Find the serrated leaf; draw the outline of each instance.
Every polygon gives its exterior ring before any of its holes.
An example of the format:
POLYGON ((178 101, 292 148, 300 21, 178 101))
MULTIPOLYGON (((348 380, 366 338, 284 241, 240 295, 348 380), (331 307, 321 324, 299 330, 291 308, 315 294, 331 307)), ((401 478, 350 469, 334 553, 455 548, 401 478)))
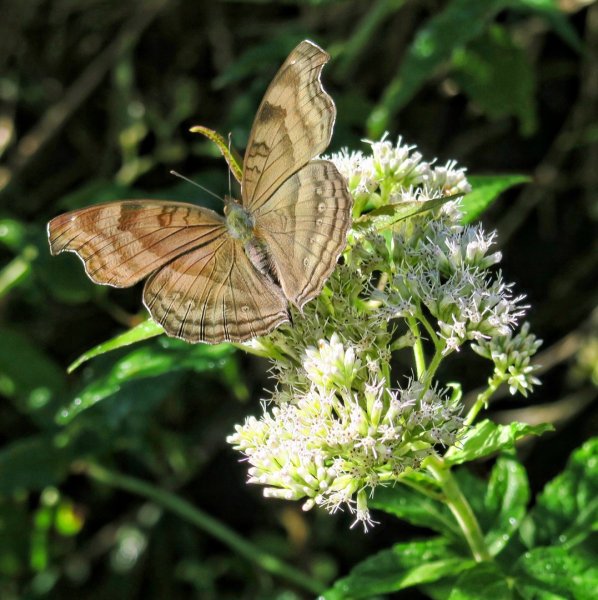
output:
POLYGON ((349 598, 369 598, 377 594, 390 593, 425 583, 436 581, 445 577, 455 575, 473 567, 476 563, 472 560, 457 555, 445 539, 436 538, 431 540, 397 544, 389 549, 370 557, 355 567, 348 576, 337 581, 323 596, 326 600, 343 600, 349 598))
POLYGON ((228 142, 217 132, 206 127, 202 126, 194 126, 189 130, 194 133, 200 133, 216 144, 216 145, 225 159, 231 172, 237 181, 241 183, 242 175, 242 159, 235 149, 229 146, 228 142))
POLYGON ((598 521, 598 436, 589 440, 572 454, 564 471, 547 484, 537 500, 535 507, 531 510, 522 527, 522 538, 527 547, 556 544, 567 545, 578 542, 588 536, 598 521))
POLYGON ((485 498, 485 509, 494 516, 489 524, 485 538, 485 543, 491 555, 495 556, 501 552, 518 529, 525 515, 530 496, 529 484, 526 472, 522 465, 513 457, 507 456, 501 456, 497 460, 490 477, 485 498))
POLYGON ((498 13, 506 6, 508 0, 451 0, 443 11, 431 18, 423 28, 419 31, 410 47, 397 75, 387 87, 380 102, 372 112, 368 121, 368 136, 376 140, 388 128, 390 120, 417 92, 443 62, 448 60, 455 49, 466 44, 481 34, 498 13))
POLYGON ((518 118, 522 135, 530 136, 535 130, 537 126, 535 102, 536 85, 534 72, 523 49, 515 43, 507 29, 495 24, 484 35, 467 46, 454 52, 452 58, 454 69, 453 77, 471 100, 492 120, 512 116, 518 118))
POLYGON ((447 600, 480 600, 481 596, 495 600, 509 600, 514 597, 510 587, 510 580, 499 568, 495 563, 480 563, 471 569, 461 574, 455 582, 447 600))
POLYGON ((525 553, 516 563, 514 571, 516 588, 523 598, 531 600, 541 599, 577 599, 581 600, 595 598, 598 587, 598 537, 595 533, 591 538, 581 545, 566 549, 562 547, 540 547, 525 553))
POLYGON ((368 502, 369 506, 382 510, 419 527, 426 527, 453 539, 461 539, 461 532, 452 514, 445 504, 415 491, 404 485, 399 484, 391 488, 377 488, 374 497, 368 502))
POLYGON ((461 201, 461 209, 463 213, 462 223, 471 223, 480 217, 485 211, 498 197, 501 193, 514 186, 529 182, 531 178, 525 175, 511 174, 510 175, 474 176, 468 176, 468 180, 472 187, 472 191, 465 195, 461 201))
POLYGON ((164 333, 163 328, 151 319, 147 320, 132 328, 124 333, 104 342, 85 352, 68 367, 67 372, 71 373, 82 364, 90 359, 101 355, 119 348, 125 347, 134 343, 151 338, 164 333))
POLYGON ((509 425, 499 425, 489 420, 484 420, 473 427, 461 441, 459 449, 447 452, 445 459, 447 463, 452 465, 459 464, 490 455, 503 450, 508 450, 512 448, 517 440, 530 435, 540 435, 554 428, 551 424, 543 424, 534 426, 516 422, 509 425))

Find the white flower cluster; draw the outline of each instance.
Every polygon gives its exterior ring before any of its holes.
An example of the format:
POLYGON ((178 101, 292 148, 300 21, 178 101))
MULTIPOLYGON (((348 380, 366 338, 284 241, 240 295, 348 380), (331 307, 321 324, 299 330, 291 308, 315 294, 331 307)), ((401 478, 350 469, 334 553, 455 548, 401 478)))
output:
POLYGON ((354 200, 354 216, 360 223, 351 231, 341 263, 330 277, 320 297, 306 305, 290 324, 248 344, 253 352, 272 358, 277 387, 261 418, 250 418, 228 439, 250 462, 249 482, 264 485, 266 496, 305 500, 304 508, 320 505, 333 512, 345 504, 365 526, 372 523, 366 502, 377 486, 400 481, 402 475, 420 467, 426 456, 453 444, 463 432, 458 393, 450 396, 435 383, 436 369, 445 356, 473 340, 475 351, 491 360, 513 390, 526 393, 538 382, 529 363, 539 344, 525 326, 516 336, 511 332, 525 308, 494 269, 502 255, 493 249, 494 235, 486 235, 480 226, 463 226, 458 202, 453 196, 470 191, 464 172, 451 162, 439 167, 425 161, 412 147, 383 140, 371 144, 371 154, 341 152, 331 157, 346 178, 354 200), (401 376, 410 383, 400 390, 391 374, 391 360, 396 353, 412 357, 412 366, 401 376), (402 203, 423 209, 400 221, 391 216, 402 203), (432 211, 424 204, 434 200, 432 211), (449 196, 443 205, 437 200, 449 196))
POLYGON ((294 500, 305 498, 305 510, 317 505, 334 512, 345 504, 365 526, 372 523, 367 506, 367 495, 356 502, 352 498, 382 484, 394 482, 401 473, 420 467, 422 460, 433 452, 436 445, 451 446, 463 421, 459 416, 460 406, 448 396, 434 388, 426 389, 418 381, 411 381, 405 389, 392 389, 377 369, 366 369, 367 358, 358 346, 343 342, 335 332, 328 341, 321 339, 317 347, 307 347, 304 352, 303 367, 308 386, 295 390, 292 402, 284 402, 258 420, 252 417, 227 440, 246 455, 252 466, 249 471, 250 482, 265 485, 265 496, 294 500))
POLYGON ((503 337, 497 336, 490 339, 483 339, 472 345, 473 350, 482 356, 493 361, 495 366, 494 376, 508 383, 510 394, 521 393, 524 397, 536 385, 540 384, 539 379, 533 375, 540 367, 531 364, 531 357, 536 353, 542 342, 529 332, 529 323, 525 323, 517 334, 513 335, 510 331, 503 337))

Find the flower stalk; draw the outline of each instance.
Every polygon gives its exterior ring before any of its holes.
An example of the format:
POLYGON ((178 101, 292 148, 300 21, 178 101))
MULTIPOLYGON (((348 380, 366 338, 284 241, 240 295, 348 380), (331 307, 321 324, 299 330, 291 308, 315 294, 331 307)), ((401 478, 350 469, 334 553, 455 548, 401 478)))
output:
POLYGON ((473 557, 477 562, 490 561, 491 557, 484 540, 484 536, 474 513, 454 478, 448 465, 437 455, 429 457, 426 461, 426 468, 440 484, 444 494, 444 499, 455 518, 471 551, 473 557))

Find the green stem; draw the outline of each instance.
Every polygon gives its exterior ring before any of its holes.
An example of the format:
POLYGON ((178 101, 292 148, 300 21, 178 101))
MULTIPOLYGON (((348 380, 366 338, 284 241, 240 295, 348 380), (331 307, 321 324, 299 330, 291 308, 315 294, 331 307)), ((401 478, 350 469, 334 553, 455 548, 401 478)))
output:
POLYGON ((497 390, 504 381, 505 377, 499 374, 497 374, 489 380, 488 387, 478 395, 475 402, 470 409, 464 421, 463 426, 467 427, 471 425, 477 416, 481 409, 487 407, 489 399, 497 390))
POLYGON ((435 353, 433 358, 425 372, 423 379, 424 391, 428 389, 431 385, 434 376, 437 369, 441 362, 443 357, 442 351, 439 347, 435 353))
POLYGON ((109 470, 97 464, 88 464, 86 470, 87 474, 94 479, 106 485, 124 490, 151 500, 217 539, 246 559, 254 563, 262 569, 288 581, 303 589, 315 594, 321 594, 324 588, 323 584, 306 574, 285 563, 276 557, 261 550, 212 517, 176 495, 144 481, 109 470))
POLYGON ((424 315, 420 313, 418 314, 418 318, 428 333, 432 342, 434 343, 435 348, 439 349, 440 342, 436 333, 434 329, 424 315))
POLYGON ((446 463, 439 456, 431 456, 426 461, 426 467, 440 484, 445 495, 445 501, 458 523, 474 558, 477 562, 490 561, 491 557, 485 543, 482 531, 475 515, 446 463))
POLYGON ((415 343, 413 349, 415 360, 418 379, 422 379, 421 378, 426 369, 425 357, 421 337, 417 320, 413 317, 408 317, 406 320, 415 340, 415 343))

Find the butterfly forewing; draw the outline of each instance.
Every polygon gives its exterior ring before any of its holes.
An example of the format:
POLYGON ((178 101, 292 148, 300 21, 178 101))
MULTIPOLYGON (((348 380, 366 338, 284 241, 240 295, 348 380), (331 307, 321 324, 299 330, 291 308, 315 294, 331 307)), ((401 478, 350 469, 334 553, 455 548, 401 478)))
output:
POLYGON ((212 211, 189 204, 165 201, 134 201, 130 200, 94 206, 63 214, 50 221, 48 228, 51 251, 54 255, 64 251, 75 252, 83 262, 88 275, 94 282, 121 287, 128 287, 143 279, 162 266, 186 251, 208 243, 227 232, 223 217, 212 211))
POLYGON ((161 324, 169 335, 195 342, 243 341, 267 333, 283 322, 288 321, 287 301, 279 288, 251 264, 240 241, 227 235, 207 245, 183 255, 167 265, 147 280, 144 290, 144 301, 154 320, 161 324))
POLYGON ((242 186, 242 200, 245 207, 253 211, 259 208, 287 178, 296 172, 310 160, 325 150, 330 141, 336 113, 333 101, 323 88, 320 81, 321 70, 329 58, 328 54, 312 42, 302 41, 291 53, 274 78, 267 90, 255 118, 244 159, 242 186))
POLYGON ((273 260, 278 278, 286 297, 299 307, 320 293, 324 283, 335 266, 339 255, 345 246, 350 220, 352 200, 342 176, 331 161, 319 160, 309 163, 286 181, 254 215, 256 235, 266 242, 269 253, 273 260))

